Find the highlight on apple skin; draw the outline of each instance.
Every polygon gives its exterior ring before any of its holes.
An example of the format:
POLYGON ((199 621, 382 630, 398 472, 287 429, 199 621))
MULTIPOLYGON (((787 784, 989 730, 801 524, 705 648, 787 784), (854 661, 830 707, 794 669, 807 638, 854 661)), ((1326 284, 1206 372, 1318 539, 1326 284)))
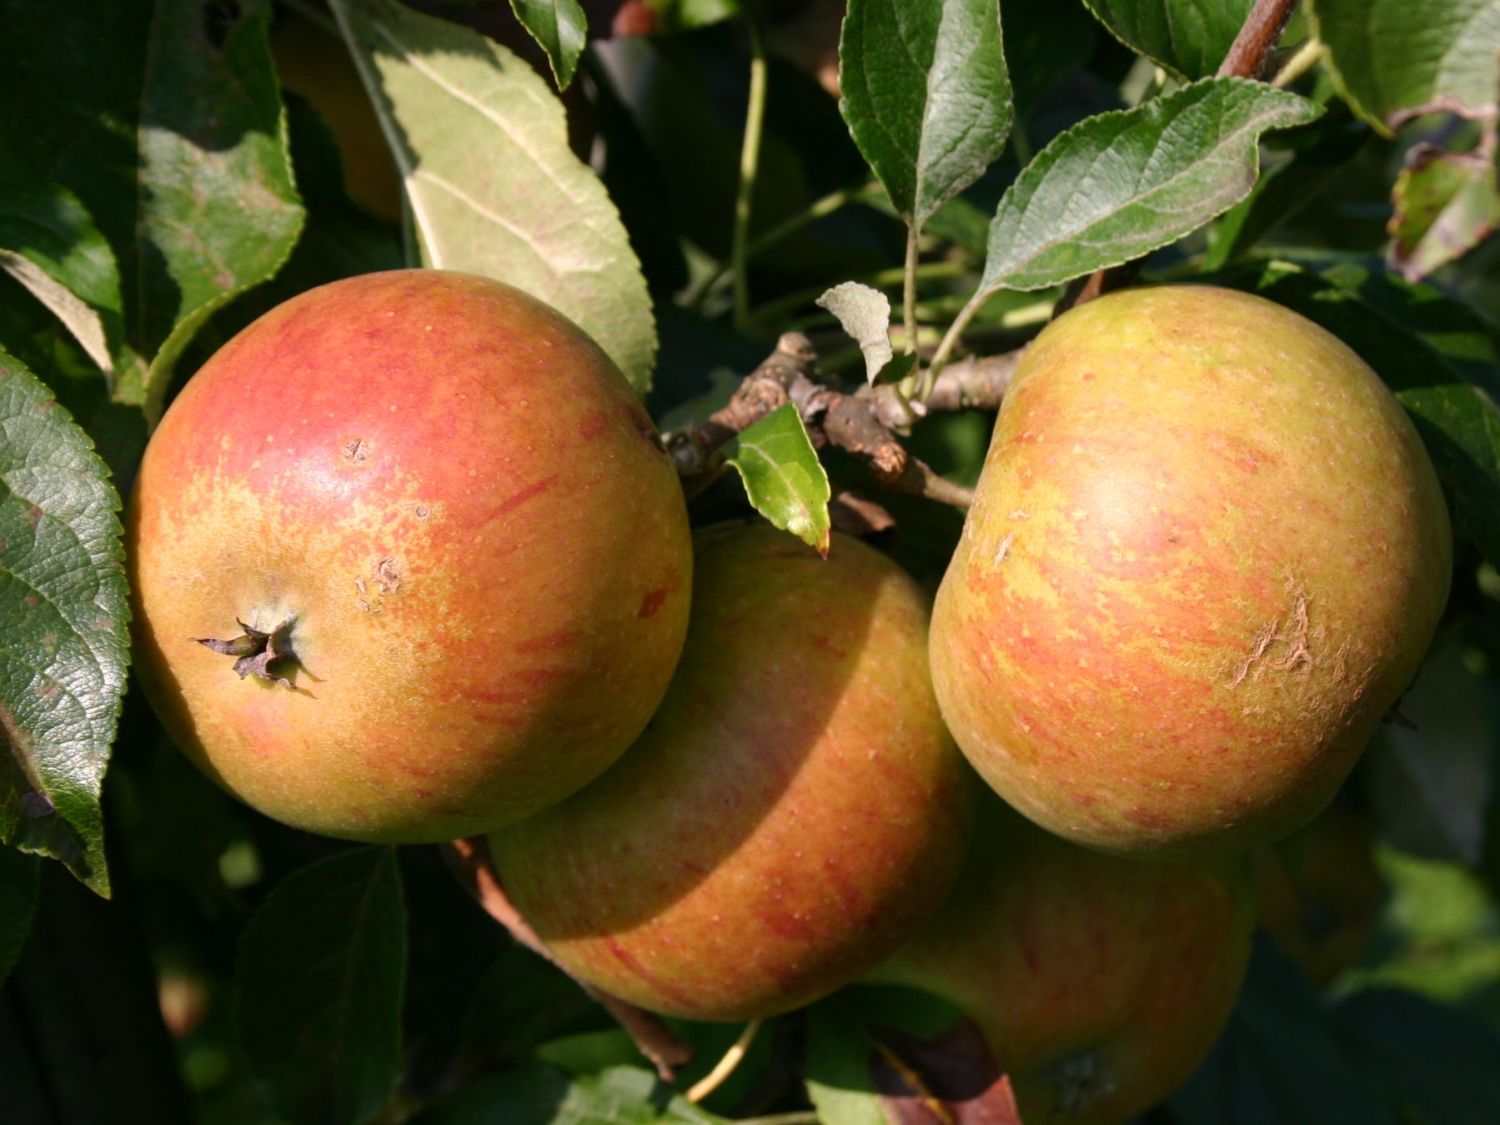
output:
POLYGON ((1247 848, 1287 835, 1331 800, 1375 728, 1414 676, 1446 601, 1453 548, 1445 504, 1426 452, 1401 407, 1375 374, 1343 343, 1305 318, 1259 297, 1202 285, 1122 291, 1079 306, 1055 321, 1027 348, 1004 402, 963 536, 937 596, 931 638, 933 680, 949 727, 972 764, 1006 800, 1043 827, 1085 845, 1126 854, 1182 855, 1247 848))
POLYGON ((426 843, 485 831, 558 801, 603 771, 638 736, 665 690, 685 637, 691 582, 691 540, 681 488, 649 418, 620 371, 578 327, 533 297, 493 280, 426 269, 357 276, 309 291, 265 314, 217 352, 172 403, 146 451, 126 518, 140 678, 168 733, 211 777, 256 809, 298 828, 358 840, 426 843))
POLYGON ((927 597, 893 561, 857 540, 835 533, 827 560, 786 534, 762 523, 720 525, 697 535, 692 620, 678 673, 645 734, 615 767, 575 797, 490 836, 491 854, 504 889, 561 967, 586 982, 651 1011, 703 1020, 748 1019, 791 1010, 843 985, 889 954, 924 922, 953 882, 967 845, 972 777, 941 722, 926 666, 927 597))

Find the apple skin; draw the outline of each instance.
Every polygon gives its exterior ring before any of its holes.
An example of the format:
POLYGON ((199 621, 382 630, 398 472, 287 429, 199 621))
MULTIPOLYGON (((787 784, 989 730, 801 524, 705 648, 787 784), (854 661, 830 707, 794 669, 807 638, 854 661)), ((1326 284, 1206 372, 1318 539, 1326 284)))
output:
POLYGON ((1246 857, 1213 857, 1190 861, 1139 861, 1080 848, 1038 829, 990 794, 980 807, 970 857, 945 905, 913 940, 867 978, 872 983, 902 984, 927 990, 955 1004, 976 1023, 1011 1082, 1026 1124, 1120 1122, 1159 1102, 1184 1082, 1210 1050, 1229 1018, 1247 969, 1254 919, 1254 898, 1246 857))
POLYGON ((691 583, 691 539, 680 485, 646 413, 619 371, 576 325, 521 291, 488 279, 430 270, 403 270, 350 278, 309 291, 273 309, 230 341, 187 383, 148 444, 126 519, 140 680, 170 735, 209 775, 248 804, 287 824, 332 836, 380 842, 436 841, 489 830, 560 800, 606 769, 638 735, 666 689, 685 635, 691 583), (237 619, 266 631, 292 618, 293 688, 235 673, 232 660, 193 639, 234 637, 237 619))
POLYGON ((1375 860, 1373 823, 1366 812, 1343 801, 1335 801, 1308 825, 1274 845, 1257 850, 1253 857, 1260 927, 1290 956, 1314 986, 1327 987, 1345 970, 1357 964, 1376 931, 1387 892, 1375 860))
POLYGON ((570 800, 490 836, 491 855, 507 893, 560 965, 581 980, 649 1010, 700 1020, 740 1020, 790 1011, 848 982, 891 953, 937 906, 958 872, 967 842, 972 777, 941 722, 926 666, 927 598, 894 562, 854 539, 835 534, 828 559, 764 523, 720 525, 697 536, 692 620, 679 671, 645 734, 614 768, 570 800))
POLYGON ((1404 412, 1374 373, 1339 340, 1297 314, 1251 294, 1186 285, 1121 292, 1076 307, 1049 326, 1027 349, 1004 402, 963 535, 936 599, 931 639, 933 678, 948 726, 973 765, 1007 801, 1045 828, 1085 845, 1126 854, 1179 855, 1248 848, 1295 831, 1331 799, 1383 715, 1408 685, 1432 637, 1450 585, 1451 535, 1444 501, 1425 451, 1404 412))

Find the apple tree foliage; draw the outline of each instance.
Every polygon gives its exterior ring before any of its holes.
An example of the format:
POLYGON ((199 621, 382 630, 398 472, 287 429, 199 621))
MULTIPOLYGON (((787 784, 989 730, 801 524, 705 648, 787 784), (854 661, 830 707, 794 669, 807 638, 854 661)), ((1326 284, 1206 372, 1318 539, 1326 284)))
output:
MULTIPOLYGON (((488 274, 524 287, 580 322, 617 361, 667 432, 704 421, 786 330, 808 332, 829 375, 911 394, 959 351, 998 354, 1020 347, 1082 279, 1209 280, 1269 296, 1332 330, 1369 362, 1412 415, 1443 481, 1459 538, 1452 602, 1429 664, 1364 759, 1346 797, 1369 814, 1383 899, 1358 959, 1316 986, 1271 939, 1260 940, 1240 1006, 1208 1061, 1151 1122, 1500 1121, 1500 252, 1497 171, 1500 5, 1496 0, 1305 0, 1248 72, 1221 68, 1247 21, 1274 5, 1243 0, 848 0, 711 0, 0 0, 0 789, 0 1091, 6 1120, 558 1122, 937 1121, 936 1111, 1009 1113, 963 1051, 932 1048, 950 1012, 851 989, 763 1028, 730 1076, 698 1102, 685 1093, 733 1043, 739 1028, 672 1023, 695 1054, 671 1088, 651 1071, 628 1034, 569 980, 515 944, 458 891, 434 849, 353 848, 290 831, 235 805, 177 756, 129 683, 128 607, 118 515, 149 431, 181 381, 236 330, 282 299, 334 278, 413 263, 488 274)), ((882 546, 933 586, 962 524, 954 509, 876 490, 852 457, 815 449, 797 411, 787 407, 737 434, 715 480, 692 497, 695 523, 753 509, 812 544, 826 545, 837 496, 859 489, 882 546)), ((984 455, 988 417, 946 412, 915 421, 908 445, 949 480, 972 485, 984 455)), ((1341 871, 1302 889, 1337 902, 1341 871)))

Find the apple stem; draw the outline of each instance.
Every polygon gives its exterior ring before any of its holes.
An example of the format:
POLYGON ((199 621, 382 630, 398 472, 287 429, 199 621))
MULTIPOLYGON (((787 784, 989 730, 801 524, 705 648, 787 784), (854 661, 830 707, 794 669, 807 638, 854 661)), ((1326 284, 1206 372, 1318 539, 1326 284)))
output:
POLYGON ((716 1090, 738 1066, 747 1053, 762 1025, 762 1020, 754 1019, 748 1022, 734 1043, 709 1072, 686 1092, 688 1102, 700 1103, 716 1090))

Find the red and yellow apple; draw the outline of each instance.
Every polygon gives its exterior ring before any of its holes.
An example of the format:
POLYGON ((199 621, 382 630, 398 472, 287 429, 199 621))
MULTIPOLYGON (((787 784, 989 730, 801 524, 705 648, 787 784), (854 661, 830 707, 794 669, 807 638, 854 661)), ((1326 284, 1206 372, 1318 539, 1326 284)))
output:
POLYGON ((940 720, 925 661, 928 602, 915 583, 885 556, 853 539, 836 534, 827 561, 785 533, 760 525, 722 525, 697 537, 692 617, 679 671, 645 734, 615 767, 574 797, 489 837, 495 868, 509 896, 562 968, 590 984, 644 1008, 694 1019, 729 1020, 765 1016, 797 1007, 850 981, 891 952, 917 928, 946 893, 962 860, 968 825, 969 773, 940 720))
POLYGON ((1168 855, 1245 848, 1291 833, 1327 803, 1421 661, 1446 599, 1451 561, 1449 518, 1431 464, 1409 419, 1375 374, 1344 344, 1306 319, 1256 296, 1209 287, 1188 286, 1122 291, 1077 307, 1051 324, 1026 351, 1004 402, 965 531, 938 593, 931 636, 933 678, 949 728, 974 766, 1005 799, 1043 827, 1088 846, 1123 853, 1168 855))
POLYGON ((1245 977, 1254 918, 1254 897, 1245 857, 1147 862, 1100 854, 1065 842, 1033 826, 990 795, 981 806, 970 857, 946 903, 919 935, 868 979, 922 988, 954 1003, 975 1022, 1010 1079, 1026 1125, 1123 1121, 1156 1103, 1180 1086, 1208 1053, 1227 1021, 1245 977))
POLYGON ((128 557, 134 597, 137 673, 170 735, 210 776, 260 811, 295 826, 343 838, 390 842, 434 841, 485 831, 559 801, 607 768, 639 734, 665 691, 685 636, 691 581, 691 541, 680 485, 647 415, 618 369, 578 327, 538 301, 496 280, 412 269, 356 277, 311 290, 269 312, 227 343, 186 385, 148 444, 128 513, 128 557))

